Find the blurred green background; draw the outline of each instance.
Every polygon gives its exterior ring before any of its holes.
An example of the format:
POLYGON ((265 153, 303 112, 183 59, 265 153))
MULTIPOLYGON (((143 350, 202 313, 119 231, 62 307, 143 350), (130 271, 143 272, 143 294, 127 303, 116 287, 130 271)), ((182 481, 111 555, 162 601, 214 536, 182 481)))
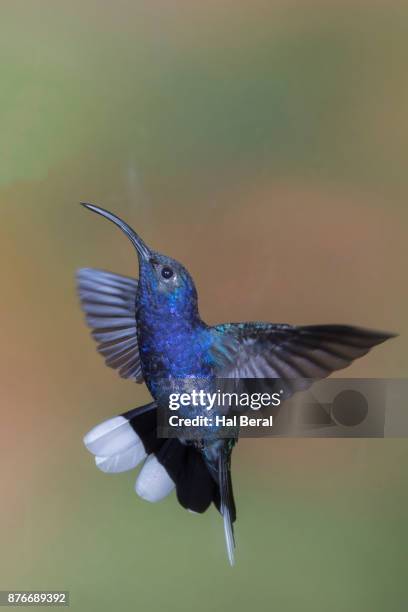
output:
POLYGON ((120 378, 103 364, 87 331, 75 296, 74 273, 79 266, 97 266, 134 276, 138 264, 130 246, 118 231, 76 205, 79 200, 91 200, 126 218, 150 245, 185 262, 197 281, 203 318, 210 323, 231 320, 267 320, 292 323, 350 323, 398 331, 402 336, 378 348, 346 371, 349 376, 406 377, 408 364, 407 321, 408 135, 407 4, 393 0, 232 2, 227 0, 125 1, 0 1, 0 152, 2 367, 0 470, 2 480, 0 589, 69 589, 74 610, 237 610, 396 612, 407 610, 407 440, 241 440, 234 454, 233 468, 238 511, 236 568, 227 565, 220 518, 214 510, 200 517, 181 510, 173 496, 155 506, 139 500, 133 491, 134 472, 110 477, 97 471, 82 444, 82 436, 97 422, 147 401, 148 391, 120 378))

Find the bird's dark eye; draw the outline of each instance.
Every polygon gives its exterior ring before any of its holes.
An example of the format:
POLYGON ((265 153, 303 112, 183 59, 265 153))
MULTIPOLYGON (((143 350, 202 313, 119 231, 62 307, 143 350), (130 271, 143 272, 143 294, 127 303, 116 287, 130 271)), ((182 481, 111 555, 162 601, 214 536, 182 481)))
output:
POLYGON ((162 277, 165 279, 170 279, 173 275, 173 271, 170 267, 164 266, 161 272, 162 277))

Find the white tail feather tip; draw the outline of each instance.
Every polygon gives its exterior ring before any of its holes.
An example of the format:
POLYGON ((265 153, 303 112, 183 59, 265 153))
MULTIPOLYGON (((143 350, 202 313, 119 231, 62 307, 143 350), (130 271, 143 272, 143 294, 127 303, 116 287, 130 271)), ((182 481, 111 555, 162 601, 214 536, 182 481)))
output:
POLYGON ((96 456, 95 459, 96 466, 102 471, 106 473, 118 473, 127 471, 135 468, 142 461, 146 458, 146 454, 142 445, 139 444, 121 453, 107 456, 96 456))
POLYGON ((175 485, 165 469, 159 462, 154 455, 149 455, 136 481, 135 488, 136 493, 143 499, 150 502, 155 502, 159 501, 165 497, 174 489, 175 485))
POLYGON ((133 429, 127 419, 121 416, 116 416, 97 425, 86 434, 83 441, 86 447, 92 454, 104 457, 124 452, 130 448, 139 444, 143 446, 139 437, 133 429))

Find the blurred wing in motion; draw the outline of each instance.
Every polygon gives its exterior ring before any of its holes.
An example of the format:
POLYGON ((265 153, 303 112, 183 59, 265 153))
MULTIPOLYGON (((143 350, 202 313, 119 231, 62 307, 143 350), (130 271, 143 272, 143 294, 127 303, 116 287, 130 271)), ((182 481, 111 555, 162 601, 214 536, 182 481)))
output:
POLYGON ((118 370, 121 377, 134 380, 138 383, 144 382, 140 362, 137 340, 135 312, 136 295, 138 280, 100 270, 89 268, 84 268, 77 271, 77 283, 79 296, 82 308, 85 313, 88 326, 92 329, 92 335, 98 345, 98 351, 103 355, 108 366, 118 370))

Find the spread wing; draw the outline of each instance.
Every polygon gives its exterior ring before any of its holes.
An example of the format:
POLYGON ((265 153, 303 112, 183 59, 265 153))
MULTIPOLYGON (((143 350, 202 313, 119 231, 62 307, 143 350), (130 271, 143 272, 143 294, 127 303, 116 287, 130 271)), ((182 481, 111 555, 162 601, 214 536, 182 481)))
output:
POLYGON ((86 316, 87 325, 92 329, 92 335, 98 345, 97 350, 104 356, 106 365, 118 370, 121 377, 134 380, 139 383, 143 382, 143 378, 137 342, 137 335, 135 313, 136 295, 138 280, 100 270, 89 268, 84 268, 77 271, 77 280, 78 292, 82 308, 86 316))
POLYGON ((334 371, 347 367, 353 360, 364 355, 373 347, 396 335, 395 334, 342 325, 293 326, 281 324, 255 323, 232 323, 214 326, 214 336, 213 357, 217 367, 217 377, 222 378, 277 378, 284 379, 289 393, 306 388, 315 380, 325 378, 334 371))

